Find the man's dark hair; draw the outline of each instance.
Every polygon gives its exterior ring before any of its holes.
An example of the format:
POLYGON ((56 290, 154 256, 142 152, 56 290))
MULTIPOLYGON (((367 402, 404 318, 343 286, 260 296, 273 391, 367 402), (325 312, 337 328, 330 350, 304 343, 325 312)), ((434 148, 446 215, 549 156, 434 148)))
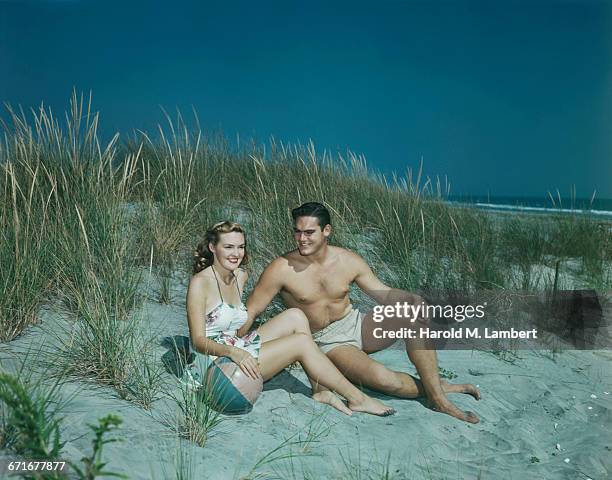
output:
POLYGON ((311 217, 317 217, 321 231, 326 225, 330 224, 331 226, 330 214, 326 207, 320 203, 316 202, 307 202, 298 207, 293 209, 291 213, 294 223, 297 219, 297 218, 306 216, 311 217))

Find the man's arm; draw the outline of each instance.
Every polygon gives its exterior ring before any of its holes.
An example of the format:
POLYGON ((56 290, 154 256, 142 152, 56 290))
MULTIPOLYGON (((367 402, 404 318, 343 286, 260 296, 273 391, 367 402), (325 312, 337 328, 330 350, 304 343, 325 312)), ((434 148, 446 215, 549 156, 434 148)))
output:
POLYGON ((248 315, 248 320, 237 332, 239 336, 246 334, 254 321, 266 308, 271 302, 275 295, 280 292, 283 286, 281 270, 284 262, 283 258, 277 258, 266 268, 260 277, 255 287, 249 296, 246 304, 248 315))
POLYGON ((387 297, 392 289, 381 281, 373 272, 369 266, 362 257, 353 252, 348 252, 349 257, 347 260, 351 265, 356 273, 354 281, 365 293, 379 303, 383 303, 387 301, 387 297))
POLYGON ((377 277, 363 258, 353 252, 349 252, 350 258, 348 260, 353 265, 356 272, 356 276, 354 280, 361 289, 369 296, 375 300, 378 304, 389 304, 397 302, 413 301, 415 296, 404 290, 392 288, 385 284, 377 277))

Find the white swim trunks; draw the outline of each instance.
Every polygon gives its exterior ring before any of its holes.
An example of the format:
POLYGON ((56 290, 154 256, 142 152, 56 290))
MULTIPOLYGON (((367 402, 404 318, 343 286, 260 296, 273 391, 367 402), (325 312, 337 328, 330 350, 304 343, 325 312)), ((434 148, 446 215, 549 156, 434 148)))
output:
POLYGON ((366 315, 353 308, 346 316, 332 323, 323 329, 312 334, 314 341, 325 354, 337 347, 350 345, 362 350, 362 319, 366 315))

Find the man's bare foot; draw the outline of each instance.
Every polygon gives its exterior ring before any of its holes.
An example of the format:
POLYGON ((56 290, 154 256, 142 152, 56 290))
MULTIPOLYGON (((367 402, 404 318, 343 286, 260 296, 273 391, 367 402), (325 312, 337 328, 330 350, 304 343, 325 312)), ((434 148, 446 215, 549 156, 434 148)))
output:
POLYGON ((479 389, 475 385, 471 384, 452 384, 441 379, 441 383, 444 393, 461 393, 468 394, 472 396, 477 400, 481 400, 481 395, 479 389))
POLYGON ((324 391, 315 393, 312 397, 314 400, 324 404, 327 404, 335 408, 346 415, 351 416, 353 412, 345 404, 339 397, 329 390, 324 391))
POLYGON ((375 399, 364 394, 364 399, 359 402, 349 402, 348 407, 354 411, 373 414, 379 416, 388 416, 392 415, 396 413, 395 409, 387 406, 375 399))
POLYGON ((456 406, 445 397, 434 400, 429 400, 428 403, 429 407, 436 411, 447 414, 466 422, 470 423, 475 424, 479 423, 479 419, 473 412, 467 411, 465 412, 456 407, 456 406))

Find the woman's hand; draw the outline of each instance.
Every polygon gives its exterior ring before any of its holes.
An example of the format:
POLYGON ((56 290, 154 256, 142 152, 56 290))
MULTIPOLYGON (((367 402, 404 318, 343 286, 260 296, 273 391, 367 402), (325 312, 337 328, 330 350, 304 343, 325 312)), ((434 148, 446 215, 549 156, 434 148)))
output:
POLYGON ((229 356, 232 361, 237 364, 246 375, 254 379, 261 377, 259 366, 257 361, 251 354, 244 350, 233 346, 229 356))

